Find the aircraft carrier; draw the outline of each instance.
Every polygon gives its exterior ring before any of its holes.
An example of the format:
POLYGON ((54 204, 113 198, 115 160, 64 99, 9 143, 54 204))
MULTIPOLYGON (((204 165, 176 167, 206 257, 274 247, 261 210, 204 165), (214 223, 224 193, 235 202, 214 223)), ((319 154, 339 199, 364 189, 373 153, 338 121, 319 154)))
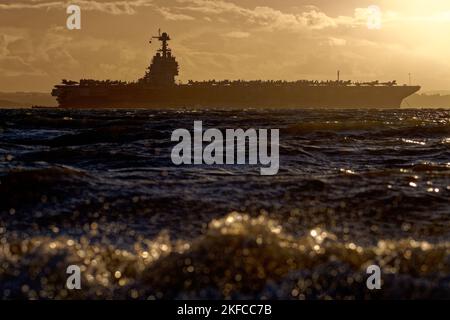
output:
POLYGON ((330 81, 311 81, 307 80, 289 81, 265 81, 259 80, 251 81, 231 80, 190 81, 186 83, 176 83, 176 77, 179 73, 179 66, 168 45, 171 39, 168 34, 159 32, 158 36, 153 37, 161 42, 161 47, 153 58, 144 76, 135 82, 128 82, 107 80, 103 81, 84 79, 77 81, 62 80, 61 84, 56 85, 52 91, 52 95, 56 97, 60 107, 65 108, 199 108, 334 108, 399 108, 403 99, 420 90, 420 86, 398 85, 396 81, 382 83, 378 81, 361 83, 349 81, 343 81, 339 79, 330 81))

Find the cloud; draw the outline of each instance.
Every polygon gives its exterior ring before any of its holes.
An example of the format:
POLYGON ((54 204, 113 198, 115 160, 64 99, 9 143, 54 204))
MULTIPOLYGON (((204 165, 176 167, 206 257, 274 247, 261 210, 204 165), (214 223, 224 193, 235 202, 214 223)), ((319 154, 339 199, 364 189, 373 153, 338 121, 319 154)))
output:
MULTIPOLYGON (((153 7, 154 5, 152 0, 132 0, 128 1, 106 0, 102 1, 98 0, 79 0, 75 2, 82 10, 97 11, 115 15, 120 15, 124 14, 129 15, 137 14, 137 9, 143 7, 153 7)), ((53 0, 55 1, 47 0, 32 0, 30 1, 26 1, 10 3, 0 3, 0 10, 41 9, 48 9, 46 10, 65 8, 71 4, 75 4, 70 1, 53 0)))
POLYGON ((49 87, 63 78, 67 77, 76 79, 87 77, 93 77, 102 79, 119 77, 120 79, 131 80, 137 78, 145 68, 136 66, 141 62, 146 63, 146 53, 137 51, 130 47, 126 40, 118 39, 103 39, 68 31, 63 27, 50 27, 46 29, 37 31, 31 30, 24 31, 20 30, 1 31, 7 33, 0 36, 0 74, 3 82, 10 77, 20 77, 24 79, 30 76, 39 77, 40 81, 47 83, 49 87))
POLYGON ((347 44, 347 40, 341 38, 329 37, 326 42, 327 45, 332 46, 336 46, 334 47, 341 46, 345 46, 347 44))
POLYGON ((4 3, 0 3, 0 9, 3 10, 12 10, 31 9, 44 9, 57 8, 62 6, 64 2, 60 1, 49 1, 41 2, 37 1, 34 1, 30 2, 24 2, 4 3))
POLYGON ((301 30, 314 29, 319 30, 327 28, 334 28, 341 25, 345 25, 352 26, 356 24, 360 24, 360 18, 356 16, 341 16, 333 18, 321 11, 317 8, 312 6, 308 6, 306 11, 299 14, 288 13, 266 6, 258 6, 252 9, 239 6, 233 3, 220 0, 208 1, 210 0, 178 0, 180 10, 182 10, 210 15, 225 15, 238 17, 248 23, 253 24, 271 30, 301 30))
MULTIPOLYGON (((299 13, 295 13, 278 10, 268 6, 257 6, 253 8, 244 7, 234 3, 222 0, 176 0, 178 4, 177 9, 181 12, 188 12, 200 14, 204 16, 211 16, 215 15, 232 22, 240 21, 252 25, 261 27, 269 31, 277 31, 286 30, 293 31, 314 30, 335 29, 340 27, 345 28, 351 28, 360 27, 367 28, 368 24, 374 13, 373 10, 374 6, 366 7, 349 8, 351 14, 347 15, 331 16, 327 14, 317 6, 309 5, 303 7, 305 11, 299 13)), ((437 12, 420 15, 408 15, 390 10, 380 11, 381 24, 401 24, 405 22, 416 22, 439 23, 450 22, 450 11, 446 10, 437 12)))
POLYGON ((314 29, 318 30, 328 28, 335 28, 339 24, 334 19, 319 11, 313 10, 297 14, 285 13, 281 11, 273 9, 269 7, 256 7, 249 18, 249 21, 259 24, 272 30, 299 30, 314 29))
POLYGON ((217 14, 230 13, 246 15, 250 10, 244 8, 237 5, 233 3, 220 0, 215 1, 201 0, 177 0, 177 2, 185 6, 180 7, 181 9, 198 12, 206 14, 217 14))
POLYGON ((195 18, 189 15, 179 13, 175 13, 170 10, 171 9, 165 8, 158 8, 157 10, 166 20, 175 21, 190 21, 195 20, 195 18))
POLYGON ((402 23, 407 22, 413 22, 413 23, 417 22, 434 23, 450 23, 450 11, 441 11, 434 13, 426 15, 403 15, 397 12, 393 11, 388 11, 383 14, 383 21, 389 23, 393 23, 398 22, 402 23))
POLYGON ((233 31, 226 33, 224 36, 231 38, 232 38, 240 39, 247 38, 250 36, 250 33, 241 31, 233 31))
POLYGON ((6 77, 17 76, 29 76, 41 75, 45 74, 36 69, 29 63, 25 62, 22 58, 15 56, 7 56, 3 57, 0 57, 0 71, 2 75, 6 77))

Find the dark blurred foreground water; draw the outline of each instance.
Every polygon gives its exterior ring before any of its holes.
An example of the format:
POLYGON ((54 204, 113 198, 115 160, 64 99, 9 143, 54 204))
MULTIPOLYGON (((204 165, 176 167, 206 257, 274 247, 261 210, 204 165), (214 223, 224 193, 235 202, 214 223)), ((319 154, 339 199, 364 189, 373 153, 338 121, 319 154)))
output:
POLYGON ((349 298, 450 298, 450 110, 370 110, 324 111, 302 110, 270 111, 247 110, 243 111, 45 110, 0 110, 0 295, 3 299, 26 298, 129 298, 150 299, 173 298, 340 299, 349 298), (177 128, 192 130, 194 120, 202 120, 204 128, 280 128, 280 170, 277 176, 259 176, 259 166, 174 166, 170 159, 172 131, 177 128), (66 267, 71 264, 82 266, 82 291, 65 290, 66 267), (366 287, 366 266, 380 264, 383 274, 383 290, 369 291, 366 287))

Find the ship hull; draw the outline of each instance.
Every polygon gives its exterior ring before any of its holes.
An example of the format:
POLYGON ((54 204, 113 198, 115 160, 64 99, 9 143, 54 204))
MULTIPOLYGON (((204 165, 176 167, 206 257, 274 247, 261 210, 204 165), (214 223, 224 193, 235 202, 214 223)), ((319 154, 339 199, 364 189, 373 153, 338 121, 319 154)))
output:
POLYGON ((132 84, 121 86, 99 86, 85 87, 77 85, 71 86, 57 86, 52 93, 58 100, 60 107, 67 108, 178 108, 196 108, 203 107, 210 108, 247 108, 251 107, 264 108, 399 108, 404 98, 418 91, 421 87, 415 86, 299 86, 282 85, 260 86, 225 86, 177 85, 162 87, 147 87, 132 84))

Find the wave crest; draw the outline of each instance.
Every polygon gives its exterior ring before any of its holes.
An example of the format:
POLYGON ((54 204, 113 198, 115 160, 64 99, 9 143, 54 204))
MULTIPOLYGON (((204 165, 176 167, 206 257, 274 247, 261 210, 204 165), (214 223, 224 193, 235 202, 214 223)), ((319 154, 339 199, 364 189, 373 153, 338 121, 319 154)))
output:
POLYGON ((446 242, 437 244, 406 239, 399 241, 384 240, 371 247, 363 247, 353 243, 339 241, 335 235, 319 228, 313 229, 303 236, 296 238, 285 233, 278 223, 264 215, 254 218, 247 215, 234 212, 220 219, 211 221, 205 233, 192 241, 171 241, 167 233, 163 233, 155 239, 135 242, 133 250, 124 250, 106 243, 90 244, 86 237, 76 240, 65 237, 51 238, 39 237, 22 240, 4 240, 0 246, 0 260, 4 261, 0 266, 0 287, 4 298, 141 298, 262 298, 266 297, 287 298, 335 298, 412 297, 419 292, 421 297, 448 297, 450 293, 447 283, 450 270, 450 244, 446 242), (382 268, 384 282, 382 291, 373 293, 365 288, 365 268, 372 264, 377 264, 382 268), (83 290, 70 291, 63 289, 66 279, 65 269, 71 264, 82 266, 83 290), (412 280, 404 282, 405 277, 416 277, 412 280), (318 285, 322 290, 314 290, 318 285), (429 290, 423 290, 424 284, 429 290))

